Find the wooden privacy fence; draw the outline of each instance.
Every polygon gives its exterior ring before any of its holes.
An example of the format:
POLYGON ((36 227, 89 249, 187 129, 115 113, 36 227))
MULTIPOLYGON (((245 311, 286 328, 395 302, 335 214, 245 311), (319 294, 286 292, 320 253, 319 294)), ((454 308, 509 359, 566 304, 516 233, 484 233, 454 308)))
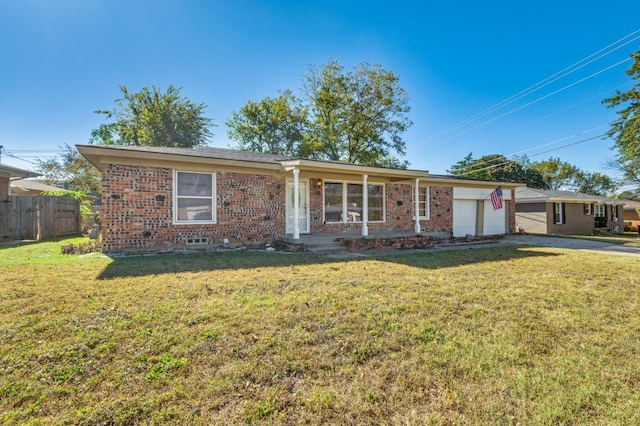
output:
POLYGON ((0 196, 0 240, 37 240, 62 236, 79 235, 81 223, 80 206, 79 200, 67 197, 47 196, 0 196))

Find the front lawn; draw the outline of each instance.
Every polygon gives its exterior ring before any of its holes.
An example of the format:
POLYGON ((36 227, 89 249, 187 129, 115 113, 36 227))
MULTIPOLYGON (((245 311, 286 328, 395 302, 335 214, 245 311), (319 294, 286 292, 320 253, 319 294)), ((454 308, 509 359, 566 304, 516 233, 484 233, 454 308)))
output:
POLYGON ((640 262, 637 258, 545 248, 502 247, 408 254, 335 262, 306 254, 234 252, 111 259, 97 255, 60 255, 61 242, 0 247, 0 422, 6 424, 379 424, 402 425, 443 424, 640 424, 640 262))

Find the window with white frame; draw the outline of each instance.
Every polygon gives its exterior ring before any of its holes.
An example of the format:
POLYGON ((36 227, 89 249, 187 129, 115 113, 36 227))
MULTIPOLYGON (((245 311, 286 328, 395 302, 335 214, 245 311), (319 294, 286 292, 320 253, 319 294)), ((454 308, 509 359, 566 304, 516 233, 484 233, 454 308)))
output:
POLYGON ((584 203, 583 206, 584 215, 591 215, 592 213, 592 204, 588 203, 584 203))
POLYGON ((618 220, 618 206, 612 205, 611 206, 611 211, 612 221, 614 221, 614 222, 618 220))
POLYGON ((178 171, 174 171, 174 223, 184 224, 197 223, 215 223, 215 174, 209 173, 178 171))
MULTIPOLYGON (((324 222, 329 223, 352 222, 363 222, 364 197, 363 186, 361 183, 340 182, 334 182, 324 181, 324 222)), ((368 196, 367 210, 369 222, 380 222, 384 221, 384 184, 367 184, 368 196)))
POLYGON ((425 220, 430 218, 430 202, 429 204, 430 197, 430 187, 420 187, 418 193, 418 207, 419 219, 425 219, 425 220))
POLYGON ((595 204, 594 207, 594 216, 597 217, 605 217, 606 215, 605 209, 605 205, 601 204, 595 204))

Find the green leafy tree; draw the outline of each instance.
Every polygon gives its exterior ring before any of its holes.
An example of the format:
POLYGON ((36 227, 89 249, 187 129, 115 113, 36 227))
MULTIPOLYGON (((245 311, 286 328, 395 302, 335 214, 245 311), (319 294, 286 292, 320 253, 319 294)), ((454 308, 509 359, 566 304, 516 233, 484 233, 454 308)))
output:
POLYGON ((237 142, 240 149, 248 151, 279 154, 293 156, 298 155, 300 150, 306 125, 306 111, 297 98, 287 89, 275 98, 267 97, 257 102, 249 101, 237 112, 233 112, 230 118, 225 123, 228 127, 228 136, 237 142))
POLYGON ((612 194, 617 190, 618 186, 617 182, 612 179, 608 176, 597 172, 592 173, 581 171, 580 170, 575 179, 575 187, 572 189, 577 192, 600 196, 608 196, 612 194))
POLYGON ((304 78, 304 90, 308 104, 310 127, 303 152, 307 156, 338 161, 377 166, 381 165, 406 166, 407 164, 394 157, 394 153, 403 157, 406 145, 401 136, 413 123, 405 116, 409 113, 408 94, 399 85, 399 76, 376 65, 361 63, 346 73, 339 62, 331 61, 326 65, 311 68, 304 78))
POLYGON ((629 190, 629 189, 621 192, 615 195, 615 198, 623 200, 640 201, 640 192, 636 190, 629 190))
POLYGON ((110 122, 102 124, 91 132, 91 143, 114 145, 155 146, 168 147, 192 147, 205 145, 212 134, 210 130, 212 119, 202 116, 206 105, 202 104, 195 104, 179 95, 181 89, 170 86, 164 94, 154 86, 150 89, 145 86, 140 92, 134 93, 130 92, 125 86, 120 86, 123 97, 115 101, 117 107, 112 110, 99 110, 94 112, 105 115, 110 122))
POLYGON ((563 161, 558 158, 550 158, 547 160, 541 161, 530 164, 531 168, 538 171, 542 176, 547 188, 551 190, 558 190, 565 189, 569 186, 572 186, 579 169, 575 166, 563 161))
POLYGON ((226 122, 229 127, 229 137, 237 142, 240 148, 264 152, 273 152, 267 142, 271 137, 273 127, 264 123, 274 122, 278 130, 284 129, 284 145, 289 153, 305 157, 376 166, 395 167, 406 167, 408 163, 400 158, 405 155, 405 143, 401 136, 412 124, 407 115, 410 110, 407 93, 399 86, 399 77, 392 72, 385 70, 379 65, 361 64, 346 72, 339 62, 331 61, 326 65, 312 66, 303 78, 302 100, 295 99, 288 90, 285 107, 268 117, 265 112, 271 112, 276 108, 267 109, 279 101, 284 101, 280 97, 273 100, 269 98, 257 103, 251 101, 237 113, 233 113, 231 119, 226 122))
MULTIPOLYGON (((611 125, 608 135, 615 140, 615 148, 618 152, 613 163, 623 172, 624 178, 640 188, 640 82, 638 81, 631 89, 625 92, 616 91, 615 96, 603 100, 610 108, 623 107, 616 112, 618 117, 611 125)), ((632 80, 640 80, 640 52, 636 51, 632 54, 633 64, 626 72, 632 80)))
POLYGON ((63 184, 67 190, 74 191, 81 191, 88 194, 101 194, 101 181, 100 172, 78 152, 75 148, 65 144, 60 155, 52 159, 42 160, 37 160, 37 166, 38 172, 42 174, 42 181, 51 185, 59 185, 63 184))
POLYGON ((600 196, 606 196, 614 192, 617 187, 617 182, 608 176, 597 172, 592 173, 584 171, 572 164, 562 161, 558 158, 550 158, 547 160, 531 163, 529 167, 541 173, 547 187, 552 190, 565 190, 600 196))
POLYGON ((473 159, 472 152, 465 157, 450 168, 447 172, 453 175, 479 179, 498 181, 504 182, 525 183, 528 187, 547 189, 542 175, 537 171, 528 167, 529 162, 528 158, 524 157, 513 160, 508 160, 505 156, 497 154, 486 155, 477 159, 473 159))

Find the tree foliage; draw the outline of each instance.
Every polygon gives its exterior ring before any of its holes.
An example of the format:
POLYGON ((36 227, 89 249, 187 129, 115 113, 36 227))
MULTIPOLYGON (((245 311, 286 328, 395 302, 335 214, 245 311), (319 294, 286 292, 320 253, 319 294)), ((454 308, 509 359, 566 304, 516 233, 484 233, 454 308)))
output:
POLYGON ((101 183, 100 172, 78 152, 75 148, 65 143, 64 147, 60 147, 62 151, 61 155, 52 159, 42 160, 37 160, 37 170, 43 177, 41 180, 47 184, 56 185, 64 183, 66 188, 71 191, 81 191, 87 194, 101 194, 101 183))
POLYGON ((505 156, 497 154, 487 155, 475 160, 471 153, 452 166, 448 172, 454 175, 497 181, 525 183, 528 187, 541 189, 558 190, 564 190, 600 196, 606 196, 614 192, 617 187, 617 183, 607 176, 597 172, 593 173, 585 172, 576 166, 556 158, 552 158, 538 162, 530 162, 526 156, 509 161, 505 156))
POLYGON ((202 115, 206 105, 193 103, 187 99, 180 96, 181 89, 170 86, 164 94, 153 85, 151 89, 144 87, 140 92, 131 93, 124 85, 120 86, 123 97, 115 101, 117 107, 112 110, 99 110, 94 112, 104 115, 109 122, 102 124, 91 132, 91 143, 114 145, 157 146, 168 147, 192 147, 206 144, 211 134, 212 119, 207 118, 202 115))
POLYGON ((583 170, 567 162, 562 161, 558 158, 550 158, 547 160, 531 163, 530 167, 541 173, 548 189, 555 190, 564 190, 600 196, 607 196, 611 194, 616 190, 618 186, 616 182, 608 176, 598 172, 591 173, 583 170))
POLYGON ((231 139, 237 141, 239 149, 248 151, 270 153, 292 156, 298 155, 300 147, 303 141, 304 130, 306 126, 306 111, 299 101, 290 90, 286 90, 274 98, 267 97, 257 102, 249 101, 237 112, 233 112, 230 119, 225 122, 229 129, 228 134, 231 139))
POLYGON ((457 176, 505 182, 524 183, 529 187, 545 189, 548 188, 544 181, 543 176, 537 171, 528 167, 529 162, 527 158, 523 157, 515 161, 509 160, 504 156, 499 154, 493 154, 474 159, 471 152, 464 158, 452 166, 447 172, 457 176))
MULTIPOLYGON (((623 107, 616 112, 618 117, 611 125, 608 135, 614 139, 617 152, 615 159, 616 166, 620 169, 627 180, 640 187, 640 81, 638 81, 631 89, 625 92, 616 91, 615 96, 603 100, 610 108, 623 107)), ((633 80, 640 80, 640 56, 640 51, 636 51, 631 56, 634 62, 630 68, 625 71, 633 80)))
POLYGON ((237 142, 239 148, 263 152, 280 152, 284 146, 289 154, 313 158, 376 166, 397 167, 406 167, 407 163, 399 158, 405 154, 405 143, 401 136, 412 124, 406 115, 410 112, 407 93, 399 86, 399 77, 392 72, 385 70, 379 65, 360 64, 347 72, 338 61, 331 61, 323 66, 311 66, 303 78, 303 95, 300 100, 286 91, 276 99, 266 98, 258 103, 250 101, 226 123, 229 128, 228 136, 237 142), (269 144, 275 129, 283 135, 283 145, 269 144))

